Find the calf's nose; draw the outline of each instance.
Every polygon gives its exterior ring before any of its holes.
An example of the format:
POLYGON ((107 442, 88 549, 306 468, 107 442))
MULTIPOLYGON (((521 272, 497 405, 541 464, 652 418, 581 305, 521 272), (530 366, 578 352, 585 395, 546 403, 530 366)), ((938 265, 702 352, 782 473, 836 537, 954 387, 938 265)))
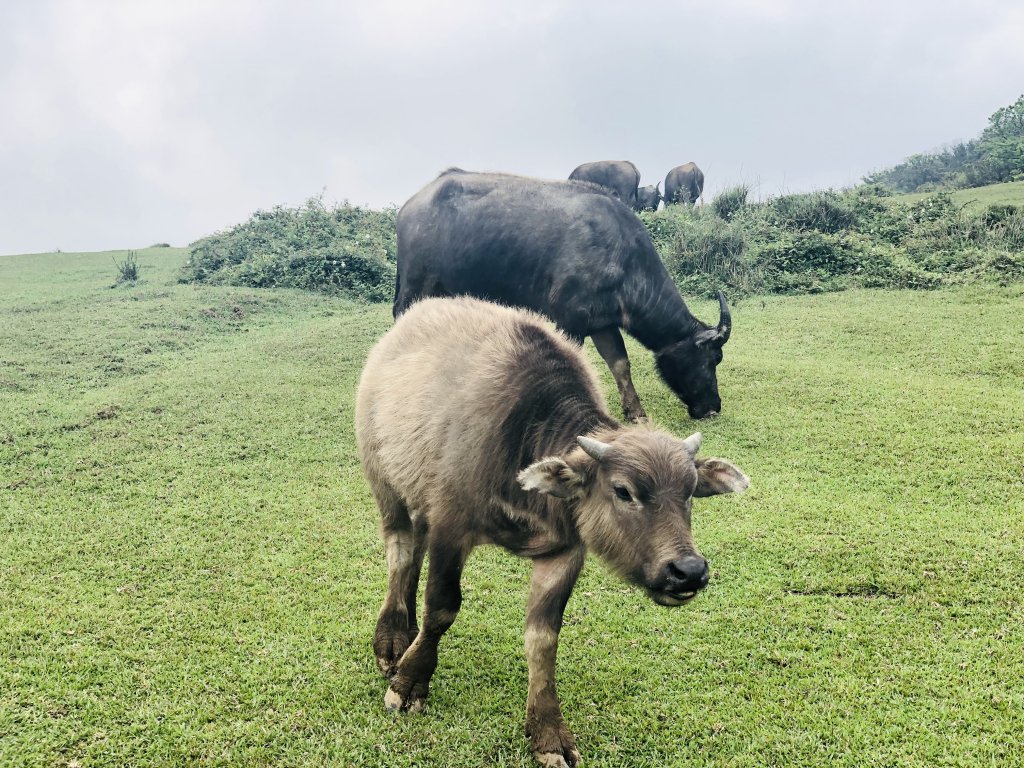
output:
POLYGON ((704 587, 709 581, 709 569, 708 562, 701 556, 689 556, 670 562, 667 566, 667 574, 670 587, 675 591, 695 591, 704 587))

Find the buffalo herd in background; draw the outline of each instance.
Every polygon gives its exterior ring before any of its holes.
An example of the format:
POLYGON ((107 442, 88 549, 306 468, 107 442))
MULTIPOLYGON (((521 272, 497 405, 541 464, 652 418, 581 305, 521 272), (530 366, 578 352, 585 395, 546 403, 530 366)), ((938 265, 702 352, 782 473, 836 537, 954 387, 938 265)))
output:
POLYGON ((722 410, 715 372, 731 330, 731 316, 724 297, 719 293, 720 316, 717 325, 706 325, 691 314, 653 244, 643 221, 624 204, 626 196, 610 193, 605 186, 573 180, 553 181, 495 173, 475 173, 450 168, 408 200, 397 214, 397 276, 393 311, 396 318, 416 301, 428 297, 468 295, 501 304, 534 310, 550 318, 563 333, 580 345, 588 335, 615 377, 625 418, 633 422, 647 417, 631 381, 630 361, 619 329, 624 329, 654 354, 658 372, 695 419, 714 416, 722 410))
POLYGON ((568 179, 594 183, 607 188, 636 211, 655 211, 662 200, 668 205, 676 203, 695 204, 702 195, 704 183, 704 174, 696 164, 691 162, 675 167, 666 175, 663 195, 657 185, 639 186, 640 173, 631 161, 596 161, 582 164, 572 171, 568 179))

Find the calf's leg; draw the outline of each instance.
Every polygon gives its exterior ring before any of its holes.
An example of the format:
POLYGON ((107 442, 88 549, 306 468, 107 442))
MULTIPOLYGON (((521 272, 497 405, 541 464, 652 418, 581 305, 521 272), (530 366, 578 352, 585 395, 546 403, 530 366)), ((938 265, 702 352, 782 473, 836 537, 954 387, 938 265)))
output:
POLYGON ((415 604, 416 592, 423 555, 424 525, 414 523, 403 501, 386 486, 381 485, 374 488, 382 519, 382 532, 388 569, 388 590, 378 617, 373 644, 378 667, 385 676, 392 676, 398 662, 417 634, 415 604))
POLYGON ((574 768, 580 759, 573 735, 564 723, 556 690, 555 673, 558 637, 566 604, 583 564, 584 554, 583 550, 571 550, 556 556, 534 560, 526 622, 525 643, 529 674, 526 719, 526 734, 530 741, 531 752, 543 768, 574 768))
POLYGON ((618 387, 623 413, 628 420, 636 422, 646 418, 646 414, 633 385, 630 364, 624 343, 619 329, 613 325, 590 334, 595 346, 610 369, 618 387))
POLYGON ((418 626, 416 620, 417 591, 426 547, 428 529, 424 518, 413 518, 413 559, 410 577, 407 581, 405 598, 409 620, 409 640, 412 641, 418 633, 418 626))
POLYGON ((422 711, 429 691, 429 683, 437 664, 437 649, 440 638, 454 622, 461 604, 460 576, 470 547, 463 542, 437 541, 428 544, 430 558, 422 625, 415 639, 398 663, 385 698, 386 709, 393 711, 422 711))

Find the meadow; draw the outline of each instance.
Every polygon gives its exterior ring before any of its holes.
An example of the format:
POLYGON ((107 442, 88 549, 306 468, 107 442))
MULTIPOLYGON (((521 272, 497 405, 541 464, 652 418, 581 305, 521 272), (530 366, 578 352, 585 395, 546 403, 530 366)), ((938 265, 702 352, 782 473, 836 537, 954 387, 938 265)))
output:
MULTIPOLYGON (((139 250, 139 283, 114 285, 116 253, 0 257, 0 766, 533 766, 522 731, 527 679, 521 632, 529 565, 495 548, 478 549, 465 569, 463 611, 443 642, 426 715, 390 716, 370 645, 386 575, 375 510, 355 457, 352 421, 354 389, 368 348, 391 325, 390 306, 295 290, 176 283, 186 249, 139 250)), ((695 537, 713 567, 712 583, 690 606, 662 609, 591 561, 568 605, 557 667, 563 710, 588 766, 1024 766, 1024 355, 1024 283, 948 286, 936 291, 857 290, 801 296, 754 296, 733 302, 734 330, 719 371, 723 417, 695 424, 654 373, 650 353, 630 343, 637 391, 656 423, 682 436, 701 429, 704 454, 731 458, 753 479, 748 493, 695 501, 695 537)), ((609 372, 598 365, 609 403, 619 402, 609 372)), ((716 318, 713 302, 689 302, 699 317, 716 318)))
MULTIPOLYGON (((969 209, 978 209, 993 205, 1012 205, 1024 207, 1024 181, 988 185, 982 187, 951 190, 952 199, 957 205, 964 206, 969 209)), ((907 203, 915 203, 926 199, 931 193, 912 193, 906 194, 894 195, 893 199, 907 203)))

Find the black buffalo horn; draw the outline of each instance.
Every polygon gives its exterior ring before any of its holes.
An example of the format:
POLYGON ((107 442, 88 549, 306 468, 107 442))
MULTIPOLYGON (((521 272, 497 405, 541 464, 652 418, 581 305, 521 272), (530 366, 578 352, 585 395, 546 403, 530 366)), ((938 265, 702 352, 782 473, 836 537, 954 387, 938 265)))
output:
POLYGON ((718 297, 720 309, 720 317, 717 329, 717 336, 716 343, 723 344, 728 341, 731 331, 731 314, 727 305, 726 300, 722 292, 718 291, 718 297))

